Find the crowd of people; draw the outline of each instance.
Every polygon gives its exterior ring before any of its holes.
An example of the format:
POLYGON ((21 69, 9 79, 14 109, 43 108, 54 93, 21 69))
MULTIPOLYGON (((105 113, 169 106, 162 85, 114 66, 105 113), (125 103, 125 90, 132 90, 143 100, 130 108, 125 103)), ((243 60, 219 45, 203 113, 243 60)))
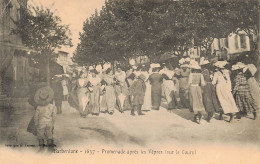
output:
POLYGON ((203 57, 198 61, 188 58, 182 58, 178 65, 174 66, 170 63, 164 64, 153 63, 148 65, 139 64, 130 66, 124 70, 122 66, 117 65, 114 72, 109 64, 105 64, 104 68, 90 66, 87 70, 76 73, 70 78, 55 78, 54 87, 54 100, 57 105, 58 113, 61 113, 61 100, 65 98, 74 107, 79 111, 81 117, 85 117, 90 114, 98 116, 101 113, 107 113, 111 115, 117 110, 123 113, 124 111, 131 110, 130 114, 134 116, 136 111, 138 115, 144 115, 144 111, 159 110, 163 98, 166 100, 168 110, 188 108, 194 113, 194 122, 199 123, 204 115, 209 123, 215 113, 219 113, 219 120, 223 119, 223 113, 230 116, 230 122, 234 121, 234 117, 238 119, 251 113, 253 114, 253 119, 256 119, 258 110, 260 106, 260 102, 259 98, 260 94, 259 86, 254 77, 257 70, 253 64, 245 64, 241 62, 237 62, 230 67, 228 62, 224 60, 211 63, 203 57), (234 77, 231 80, 230 76, 234 77))
POLYGON ((159 110, 163 100, 167 101, 167 110, 171 110, 187 108, 194 114, 194 122, 199 124, 203 116, 209 122, 217 112, 220 120, 223 120, 223 114, 230 116, 229 122, 233 122, 234 119, 240 119, 252 113, 253 115, 252 119, 255 120, 260 106, 260 88, 254 76, 258 70, 254 64, 238 62, 232 65, 224 60, 220 60, 213 63, 203 58, 198 61, 188 58, 183 58, 174 66, 170 62, 161 64, 155 63, 144 65, 141 64, 129 66, 125 71, 122 66, 117 65, 114 72, 110 64, 105 64, 103 68, 90 66, 86 71, 74 72, 72 76, 66 75, 59 75, 52 78, 50 87, 45 82, 37 83, 37 87, 31 85, 31 95, 28 102, 35 108, 35 113, 28 126, 27 131, 36 135, 39 141, 40 148, 43 149, 44 145, 44 138, 47 138, 47 144, 51 150, 55 146, 53 142, 53 130, 56 114, 62 114, 62 101, 68 101, 70 105, 78 110, 81 117, 85 118, 90 114, 98 116, 101 113, 113 115, 116 110, 122 113, 129 111, 132 116, 139 115, 143 115, 151 110, 159 110))

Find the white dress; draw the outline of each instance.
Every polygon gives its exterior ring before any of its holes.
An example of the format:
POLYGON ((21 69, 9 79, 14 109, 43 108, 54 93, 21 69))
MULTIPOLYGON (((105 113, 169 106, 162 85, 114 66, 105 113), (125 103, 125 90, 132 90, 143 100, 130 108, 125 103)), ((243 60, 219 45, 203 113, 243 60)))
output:
POLYGON ((225 71, 226 72, 222 73, 218 71, 219 72, 215 72, 212 83, 214 85, 216 85, 216 90, 217 96, 219 100, 219 101, 224 113, 235 113, 239 111, 237 107, 233 96, 231 92, 231 83, 229 73, 225 71))
POLYGON ((62 80, 61 82, 63 90, 63 95, 65 96, 69 94, 66 80, 62 80))
POLYGON ((146 78, 145 80, 146 88, 144 100, 144 104, 142 106, 142 110, 149 111, 151 110, 151 105, 152 107, 151 102, 151 85, 148 79, 149 77, 149 76, 148 72, 142 72, 143 76, 144 74, 146 78))
POLYGON ((82 114, 84 112, 87 105, 89 101, 89 94, 88 96, 86 85, 88 80, 84 78, 80 78, 79 80, 78 78, 78 89, 77 93, 79 102, 79 108, 81 109, 79 109, 82 114))

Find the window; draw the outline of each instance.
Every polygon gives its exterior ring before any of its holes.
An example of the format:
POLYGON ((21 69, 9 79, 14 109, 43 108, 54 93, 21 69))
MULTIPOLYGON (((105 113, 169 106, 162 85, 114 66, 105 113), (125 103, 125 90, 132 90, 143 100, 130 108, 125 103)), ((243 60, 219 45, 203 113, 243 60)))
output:
POLYGON ((20 9, 17 9, 16 18, 16 20, 20 20, 20 9))
POLYGON ((228 43, 228 39, 226 37, 224 40, 224 45, 227 49, 229 47, 228 43))
POLYGON ((238 49, 239 48, 238 43, 238 35, 235 35, 235 48, 238 49))
POLYGON ((240 35, 240 40, 241 48, 244 48, 245 50, 246 46, 246 38, 245 34, 240 34, 239 37, 240 35))

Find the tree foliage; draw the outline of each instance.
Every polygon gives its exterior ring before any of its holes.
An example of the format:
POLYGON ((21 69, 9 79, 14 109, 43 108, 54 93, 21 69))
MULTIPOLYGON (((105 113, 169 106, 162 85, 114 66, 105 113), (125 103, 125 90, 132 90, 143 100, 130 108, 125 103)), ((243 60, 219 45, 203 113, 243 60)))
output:
POLYGON ((72 42, 71 42, 69 26, 67 25, 63 25, 60 17, 55 15, 55 13, 48 8, 36 6, 37 7, 29 6, 29 8, 22 8, 21 19, 16 22, 15 23, 17 27, 16 29, 13 29, 13 33, 19 35, 22 39, 23 44, 29 48, 37 52, 42 55, 38 56, 41 62, 46 63, 47 75, 47 83, 50 79, 50 70, 49 65, 50 61, 54 54, 55 49, 60 48, 63 46, 72 46, 72 42))
POLYGON ((15 22, 17 27, 16 29, 12 29, 14 33, 20 35, 24 44, 28 47, 34 50, 41 52, 45 50, 52 52, 57 48, 59 48, 64 45, 65 46, 72 46, 69 27, 68 25, 63 25, 59 16, 54 15, 54 11, 53 13, 49 8, 40 7, 38 6, 34 7, 30 6, 29 9, 23 7, 21 19, 17 22, 15 22))
POLYGON ((74 55, 75 62, 92 63, 97 63, 105 61, 111 61, 130 58, 134 56, 146 55, 150 57, 163 54, 170 51, 176 55, 183 55, 186 50, 193 46, 197 46, 205 48, 210 53, 210 47, 214 38, 225 38, 232 32, 238 32, 238 30, 244 30, 249 33, 252 32, 257 35, 257 15, 258 10, 256 0, 250 0, 246 1, 240 0, 221 1, 217 0, 188 0, 182 1, 160 0, 108 0, 99 13, 97 12, 84 22, 83 31, 80 35, 80 42, 74 55))

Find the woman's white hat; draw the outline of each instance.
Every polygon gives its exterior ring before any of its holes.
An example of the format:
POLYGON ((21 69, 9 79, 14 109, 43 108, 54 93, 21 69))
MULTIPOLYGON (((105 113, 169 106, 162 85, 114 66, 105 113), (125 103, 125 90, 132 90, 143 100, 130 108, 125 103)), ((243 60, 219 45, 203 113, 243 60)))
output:
POLYGON ((188 64, 183 64, 179 67, 182 68, 189 68, 191 66, 188 64))
POLYGON ((200 65, 205 65, 211 63, 203 57, 200 59, 200 65))
POLYGON ((254 64, 248 64, 243 70, 243 72, 246 72, 247 69, 250 71, 253 76, 254 76, 257 71, 257 69, 254 64))
POLYGON ((109 63, 105 63, 103 67, 103 71, 105 71, 109 68, 111 68, 111 64, 109 63))
POLYGON ((189 66, 190 68, 195 69, 201 69, 200 65, 197 63, 199 62, 193 61, 192 60, 189 66))
POLYGON ((101 65, 97 65, 96 68, 96 69, 98 72, 102 72, 102 70, 103 70, 101 65))
POLYGON ((234 65, 232 65, 232 70, 244 69, 246 66, 244 63, 240 62, 239 62, 234 65))
POLYGON ((226 61, 218 61, 213 65, 220 68, 225 68, 223 67, 229 63, 226 61))
POLYGON ((182 64, 186 61, 184 60, 186 59, 182 58, 179 60, 179 64, 182 64))
POLYGON ((89 71, 93 70, 95 68, 93 66, 89 66, 89 71))
POLYGON ((153 63, 149 66, 152 68, 159 68, 160 66, 160 64, 158 63, 153 63))

